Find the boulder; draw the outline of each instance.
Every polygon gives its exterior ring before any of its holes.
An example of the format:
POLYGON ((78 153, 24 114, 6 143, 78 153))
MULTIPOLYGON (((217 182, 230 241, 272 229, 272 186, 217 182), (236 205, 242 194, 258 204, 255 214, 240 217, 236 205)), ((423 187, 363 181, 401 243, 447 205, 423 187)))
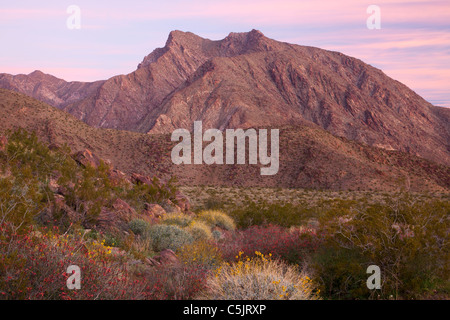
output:
POLYGON ((132 220, 137 214, 135 210, 126 202, 119 198, 116 199, 111 208, 107 208, 103 207, 97 219, 96 225, 100 228, 106 230, 115 231, 122 230, 126 230, 128 222, 132 220))
POLYGON ((161 251, 159 255, 159 262, 162 264, 177 264, 179 261, 178 257, 176 256, 175 252, 170 249, 166 249, 162 251, 161 251))
POLYGON ((128 203, 123 200, 119 198, 117 198, 113 204, 112 206, 115 211, 125 218, 128 218, 128 220, 131 220, 132 217, 136 216, 137 213, 136 212, 128 203))
POLYGON ((148 258, 150 257, 146 258, 145 257, 145 261, 148 265, 153 266, 159 266, 162 264, 156 260, 152 258, 148 258))
POLYGON ((119 170, 115 169, 113 169, 109 171, 108 175, 111 182, 112 186, 117 186, 126 184, 128 188, 132 186, 132 183, 128 180, 127 175, 123 172, 119 170))
POLYGON ((186 212, 190 211, 191 206, 190 205, 188 197, 181 192, 179 191, 177 191, 175 197, 177 203, 181 210, 181 211, 186 212))
POLYGON ((164 208, 167 213, 178 212, 182 212, 182 210, 179 206, 175 204, 169 199, 165 199, 162 203, 162 207, 164 208))
POLYGON ((100 165, 100 159, 89 150, 85 149, 86 150, 80 151, 78 152, 73 155, 74 160, 78 163, 84 167, 90 166, 96 168, 100 165))
POLYGON ((145 214, 152 218, 158 219, 162 217, 166 214, 166 210, 158 204, 153 204, 145 203, 145 214))
POLYGON ((174 251, 173 251, 169 249, 164 249, 166 250, 161 251, 159 255, 152 258, 148 257, 149 258, 145 258, 145 261, 148 265, 153 266, 171 265, 180 263, 179 262, 179 260, 174 251))
POLYGON ((146 176, 136 173, 132 173, 131 176, 131 180, 132 182, 137 184, 141 183, 142 184, 146 184, 150 186, 152 185, 152 181, 150 177, 146 176))

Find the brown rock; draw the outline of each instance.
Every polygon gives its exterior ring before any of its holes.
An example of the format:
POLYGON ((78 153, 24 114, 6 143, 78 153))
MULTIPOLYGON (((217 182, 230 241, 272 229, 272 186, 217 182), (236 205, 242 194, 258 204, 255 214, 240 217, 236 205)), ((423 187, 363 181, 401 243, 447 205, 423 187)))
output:
POLYGON ((167 213, 178 212, 182 212, 182 210, 179 206, 175 204, 169 199, 166 199, 162 201, 162 206, 165 210, 167 213))
POLYGON ((148 257, 149 258, 145 258, 145 261, 148 265, 153 266, 159 266, 162 264, 156 260, 152 258, 148 257))
POLYGON ((112 206, 116 212, 122 216, 127 219, 130 219, 136 215, 136 211, 126 202, 123 200, 119 198, 117 198, 113 204, 113 206, 112 206))
POLYGON ((190 205, 188 197, 181 192, 179 191, 177 191, 175 197, 179 207, 180 207, 181 211, 186 212, 190 211, 191 206, 190 205))
POLYGON ((166 214, 166 210, 158 204, 153 204, 145 203, 145 214, 153 218, 157 218, 158 219, 165 215, 166 214))
POLYGON ((162 264, 175 264, 179 262, 179 260, 175 253, 171 250, 170 249, 166 249, 162 251, 161 251, 159 255, 159 262, 162 264))
POLYGON ((109 176, 111 183, 113 186, 126 185, 129 187, 131 187, 132 183, 128 180, 127 175, 123 172, 119 170, 115 169, 113 169, 109 171, 109 176))
POLYGON ((103 207, 97 219, 97 226, 102 229, 107 230, 126 230, 128 222, 133 218, 137 216, 136 211, 127 203, 124 200, 117 198, 113 204, 111 209, 103 207))
POLYGON ((73 157, 75 161, 76 161, 80 164, 85 167, 90 166, 94 168, 98 167, 100 163, 100 159, 96 156, 90 151, 90 150, 86 149, 85 150, 77 152, 73 157))
POLYGON ((154 258, 147 257, 149 258, 145 258, 145 261, 148 265, 153 266, 171 265, 179 263, 179 259, 173 251, 169 249, 164 249, 166 250, 161 251, 159 255, 152 257, 154 258))

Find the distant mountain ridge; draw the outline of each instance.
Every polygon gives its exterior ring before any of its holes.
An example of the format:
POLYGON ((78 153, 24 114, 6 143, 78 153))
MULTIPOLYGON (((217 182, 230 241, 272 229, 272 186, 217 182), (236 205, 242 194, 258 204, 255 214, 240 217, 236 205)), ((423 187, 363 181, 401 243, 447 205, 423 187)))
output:
POLYGON ((260 176, 260 165, 174 165, 171 160, 171 150, 176 143, 170 141, 170 134, 147 134, 120 130, 91 127, 69 114, 23 94, 0 88, 0 116, 2 123, 0 130, 0 147, 4 130, 21 128, 36 132, 41 141, 55 148, 68 143, 74 153, 96 156, 112 164, 114 168, 129 174, 135 173, 147 176, 157 176, 165 180, 173 176, 177 177, 180 184, 184 186, 201 185, 259 187, 305 188, 337 190, 365 190, 393 192, 403 190, 422 192, 448 192, 450 188, 450 166, 441 165, 409 154, 396 151, 389 151, 334 136, 314 124, 280 128, 280 171, 274 176, 260 176))
POLYGON ((381 148, 406 152, 446 165, 450 165, 450 111, 432 105, 401 83, 390 78, 381 71, 356 59, 337 52, 276 41, 266 37, 259 31, 253 30, 246 33, 231 33, 224 39, 217 41, 202 38, 190 32, 172 31, 164 47, 156 49, 145 57, 134 72, 91 83, 69 82, 37 72, 27 75, 13 76, 0 73, 0 87, 22 92, 68 112, 92 126, 133 131, 143 133, 169 133, 178 128, 192 129, 193 121, 202 120, 205 128, 233 128, 299 126, 315 124, 335 135, 381 148))

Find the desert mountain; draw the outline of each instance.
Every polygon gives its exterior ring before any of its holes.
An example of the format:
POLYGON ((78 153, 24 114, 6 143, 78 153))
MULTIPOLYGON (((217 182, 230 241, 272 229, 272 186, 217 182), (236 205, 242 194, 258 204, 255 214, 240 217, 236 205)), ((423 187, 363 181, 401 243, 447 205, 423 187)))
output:
POLYGON ((339 190, 358 190, 397 191, 403 189, 414 191, 447 192, 450 188, 450 166, 441 165, 400 151, 390 151, 334 136, 317 125, 311 124, 283 127, 280 131, 280 168, 278 174, 271 176, 261 176, 259 165, 174 165, 171 160, 171 151, 175 143, 171 142, 169 134, 149 134, 102 128, 91 127, 69 114, 30 97, 10 90, 0 89, 0 116, 2 123, 0 130, 0 138, 4 130, 21 128, 36 132, 41 140, 54 147, 68 144, 74 153, 79 153, 81 157, 97 157, 108 161, 118 170, 128 174, 136 173, 148 176, 157 176, 165 180, 176 175, 181 185, 197 185, 283 187, 308 188, 339 190))
POLYGON ((94 93, 104 81, 99 81, 90 83, 86 82, 67 82, 64 80, 37 70, 27 75, 21 74, 15 76, 7 74, 0 74, 0 87, 20 92, 56 107, 63 108, 70 104, 94 93))
POLYGON ((202 119, 204 128, 220 128, 277 127, 315 124, 334 135, 389 150, 399 150, 444 164, 450 165, 450 116, 448 110, 433 106, 403 84, 388 77, 381 71, 359 60, 340 53, 316 48, 289 44, 269 39, 256 29, 246 33, 231 33, 224 39, 217 41, 205 39, 188 32, 172 31, 164 47, 155 50, 143 59, 134 72, 93 83, 66 82, 48 75, 35 72, 29 75, 0 75, 0 86, 27 94, 64 110, 94 127, 119 129, 143 133, 169 133, 178 128, 192 128, 193 121, 202 119))

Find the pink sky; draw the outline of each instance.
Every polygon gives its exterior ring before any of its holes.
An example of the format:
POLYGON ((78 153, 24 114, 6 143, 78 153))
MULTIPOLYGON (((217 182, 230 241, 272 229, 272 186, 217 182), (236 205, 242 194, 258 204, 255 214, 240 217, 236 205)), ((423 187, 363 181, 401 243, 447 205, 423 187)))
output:
POLYGON ((22 1, 4 3, 0 9, 0 40, 2 44, 2 52, 0 56, 0 71, 14 74, 31 72, 37 69, 67 80, 90 81, 109 78, 114 75, 132 72, 143 57, 157 47, 163 46, 169 32, 175 29, 193 32, 201 36, 215 40, 223 38, 230 32, 244 32, 254 28, 262 31, 267 37, 302 45, 309 45, 345 53, 381 69, 390 76, 402 82, 434 104, 450 107, 450 4, 446 1, 399 0, 395 1, 327 0, 318 1, 282 0, 245 0, 218 1, 214 0, 179 1, 140 1, 136 0, 120 1, 22 1), (66 26, 66 8, 73 3, 81 8, 81 30, 69 30, 66 26), (381 8, 381 30, 370 30, 366 27, 367 7, 373 3, 381 8))

